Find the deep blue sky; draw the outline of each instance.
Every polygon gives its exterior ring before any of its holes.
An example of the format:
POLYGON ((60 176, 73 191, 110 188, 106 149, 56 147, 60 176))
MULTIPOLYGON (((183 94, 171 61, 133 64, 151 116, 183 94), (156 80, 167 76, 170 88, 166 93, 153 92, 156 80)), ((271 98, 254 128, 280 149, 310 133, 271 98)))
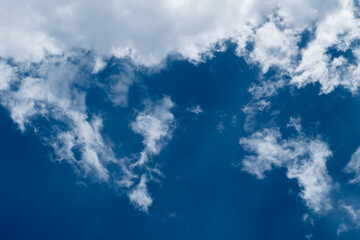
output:
MULTIPOLYGON (((149 190, 155 201, 146 214, 131 206, 126 196, 103 184, 96 183, 76 175, 69 164, 49 161, 53 149, 43 144, 39 136, 30 131, 20 132, 5 109, 0 110, 0 239, 198 239, 305 239, 306 235, 312 233, 314 239, 337 239, 336 231, 342 219, 338 210, 331 211, 325 216, 313 215, 314 225, 302 221, 303 215, 311 212, 299 196, 300 189, 296 181, 287 179, 284 168, 273 169, 264 180, 259 180, 237 167, 246 153, 239 144, 239 139, 250 134, 244 130, 245 116, 242 109, 252 98, 248 90, 251 84, 259 82, 259 69, 255 66, 249 66, 242 58, 235 56, 231 47, 226 52, 216 53, 214 58, 197 65, 184 61, 169 59, 167 68, 151 74, 138 71, 138 81, 129 89, 129 107, 110 107, 103 93, 95 86, 88 92, 87 101, 89 113, 101 113, 104 118, 103 134, 122 146, 116 149, 125 156, 139 151, 142 147, 141 138, 129 129, 129 125, 136 114, 133 109, 141 109, 143 99, 156 100, 169 95, 176 106, 173 112, 176 119, 176 127, 172 139, 155 159, 162 164, 162 171, 166 177, 159 183, 149 182, 149 190), (199 115, 186 111, 186 107, 200 105, 204 112, 199 115), (218 126, 221 121, 224 128, 220 132, 218 126)), ((286 127, 291 116, 301 116, 301 122, 305 133, 311 136, 320 135, 334 153, 328 162, 328 170, 334 181, 343 186, 332 200, 335 204, 338 199, 357 199, 360 195, 359 187, 346 184, 350 177, 341 172, 360 143, 360 115, 358 109, 360 98, 340 88, 329 94, 319 95, 319 85, 309 85, 300 91, 295 88, 286 87, 273 97, 271 108, 257 117, 254 123, 254 130, 274 125, 279 126, 284 136, 290 136, 295 133, 286 127)), ((107 68, 95 77, 99 81, 118 72, 122 62, 111 61, 107 68)), ((360 233, 354 229, 340 235, 342 239, 359 239, 360 233)))

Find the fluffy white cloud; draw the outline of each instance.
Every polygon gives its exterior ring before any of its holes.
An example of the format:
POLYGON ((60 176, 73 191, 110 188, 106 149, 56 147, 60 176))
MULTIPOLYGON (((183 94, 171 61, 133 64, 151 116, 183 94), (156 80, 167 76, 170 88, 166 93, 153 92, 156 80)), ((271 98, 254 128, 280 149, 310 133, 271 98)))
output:
POLYGON ((342 86, 354 92, 358 90, 360 83, 359 74, 360 70, 358 66, 360 54, 358 54, 359 50, 358 46, 353 46, 353 41, 359 39, 360 29, 360 21, 356 16, 356 9, 352 0, 340 1, 340 5, 337 10, 332 12, 321 21, 319 22, 315 32, 315 37, 301 53, 302 58, 300 64, 296 67, 292 73, 293 79, 290 81, 300 87, 309 83, 320 82, 323 93, 328 93, 338 86, 342 86), (351 50, 355 58, 355 63, 351 63, 345 58, 341 56, 333 58, 326 52, 331 48, 341 51, 351 50))
POLYGON ((0 91, 3 90, 7 89, 9 86, 9 84, 16 76, 13 68, 5 63, 5 62, 0 61, 0 91))
POLYGON ((261 64, 262 70, 264 73, 268 71, 270 66, 275 66, 279 67, 283 69, 289 69, 295 57, 298 53, 297 43, 299 40, 299 33, 295 32, 291 29, 279 30, 283 27, 275 25, 279 21, 273 20, 266 23, 262 26, 256 30, 253 41, 254 41, 254 50, 250 54, 249 59, 253 62, 257 62, 261 64))
POLYGON ((131 202, 138 208, 147 213, 149 206, 151 206, 153 201, 147 189, 146 183, 147 181, 147 179, 145 175, 143 175, 142 174, 141 179, 137 186, 132 189, 129 193, 128 195, 131 202))
MULTIPOLYGON (((326 2, 305 0, 291 2, 284 0, 277 1, 219 0, 202 0, 195 2, 187 0, 174 1, 170 0, 140 1, 109 0, 105 3, 93 0, 59 1, 50 0, 24 1, 12 1, 0 0, 0 56, 7 58, 14 58, 19 61, 38 61, 48 54, 57 54, 81 47, 94 50, 99 55, 131 56, 135 61, 148 65, 155 64, 159 62, 170 53, 179 52, 186 58, 197 60, 215 44, 220 41, 231 38, 243 46, 245 41, 252 35, 252 28, 256 28, 275 11, 286 17, 289 27, 293 28, 298 32, 315 22, 322 19, 337 6, 337 1, 331 0, 326 2)), ((293 37, 279 32, 271 23, 265 25, 258 31, 261 48, 284 50, 293 37), (276 41, 265 43, 267 31, 272 31, 276 41), (290 37, 285 40, 284 36, 290 37)), ((274 64, 288 63, 280 57, 289 54, 282 50, 280 56, 276 52, 265 50, 270 54, 275 54, 274 58, 265 56, 268 65, 271 59, 279 62, 274 64)), ((259 51, 254 56, 256 60, 264 54, 259 51)))
MULTIPOLYGON (((320 82, 324 93, 331 92, 336 86, 343 86, 355 92, 359 87, 358 70, 359 49, 352 43, 359 37, 359 21, 356 16, 356 9, 352 0, 309 1, 265 1, 231 0, 221 1, 217 0, 192 2, 187 0, 176 1, 166 0, 158 0, 147 3, 140 1, 120 1, 110 0, 105 4, 95 1, 78 0, 74 1, 45 1, 41 0, 28 2, 1 0, 0 5, 0 57, 16 59, 14 61, 40 62, 45 56, 67 53, 74 49, 81 48, 90 49, 97 55, 103 56, 131 57, 136 63, 148 65, 159 64, 168 54, 177 53, 192 61, 199 61, 204 56, 212 55, 213 47, 229 39, 238 44, 237 53, 245 57, 249 62, 259 64, 264 73, 272 66, 277 67, 291 76, 291 83, 300 87, 313 82, 320 82), (344 57, 331 58, 328 53, 329 47, 343 51, 352 50, 356 62, 350 62, 344 57), (309 29, 314 31, 314 37, 303 50, 299 50, 298 45, 301 33, 309 29), (253 44, 253 51, 245 48, 248 42, 253 44)), ((105 65, 99 56, 95 65, 94 74, 105 65)), ((115 86, 125 92, 129 84, 126 80, 123 85, 115 86)), ((114 100, 123 104, 123 98, 114 100)))
POLYGON ((149 156, 155 155, 160 153, 161 149, 166 142, 166 140, 171 139, 171 135, 173 128, 174 119, 174 115, 171 113, 171 109, 175 106, 169 97, 164 97, 159 103, 155 104, 151 102, 146 103, 146 107, 144 111, 138 114, 135 121, 130 125, 133 131, 143 136, 144 140, 143 139, 144 149, 140 154, 140 158, 136 165, 142 165, 148 161, 149 156))
MULTIPOLYGON (((278 82, 272 82, 272 88, 275 90, 284 86, 283 74, 290 76, 290 84, 294 85, 300 88, 312 83, 320 83, 322 93, 330 93, 337 87, 343 87, 356 94, 360 85, 359 73, 360 51, 357 41, 359 40, 360 28, 360 21, 358 17, 358 9, 355 5, 353 0, 346 0, 330 3, 329 6, 318 12, 322 16, 317 18, 304 17, 315 21, 294 25, 288 12, 285 8, 281 8, 273 13, 266 21, 256 26, 252 26, 251 30, 246 29, 245 38, 243 35, 243 41, 252 43, 254 49, 244 51, 244 43, 238 42, 239 46, 238 53, 246 58, 249 63, 259 64, 264 74, 270 67, 275 66, 280 70, 280 74, 277 76, 278 82), (298 48, 300 37, 304 30, 309 30, 309 41, 305 47, 301 49, 298 48), (338 54, 331 54, 336 51, 338 54)), ((261 85, 257 86, 255 94, 263 92, 266 93, 269 89, 269 84, 261 85)), ((300 11, 307 9, 298 5, 300 11)))
POLYGON ((296 179, 299 185, 302 189, 300 195, 305 201, 307 206, 315 212, 319 214, 331 209, 329 194, 331 190, 331 177, 327 174, 326 161, 332 154, 327 145, 327 144, 318 139, 309 139, 302 135, 292 139, 283 139, 278 127, 256 132, 246 138, 241 138, 240 143, 244 149, 254 154, 245 157, 242 162, 243 170, 255 175, 260 179, 265 178, 265 172, 270 171, 275 167, 283 167, 287 168, 287 177, 291 179, 296 179))
MULTIPOLYGON (((329 93, 339 86, 349 90, 354 94, 357 94, 360 84, 360 69, 359 65, 360 59, 360 51, 357 41, 359 40, 360 28, 360 21, 358 17, 358 10, 353 0, 345 0, 343 1, 337 1, 335 8, 329 7, 327 11, 321 11, 321 17, 317 18, 314 22, 308 24, 296 26, 292 24, 288 12, 281 9, 271 15, 268 20, 256 27, 253 27, 245 40, 253 44, 253 49, 244 51, 243 49, 238 50, 239 54, 245 57, 249 63, 258 64, 261 68, 263 73, 266 73, 270 67, 275 66, 279 71, 274 81, 267 81, 263 80, 257 85, 252 86, 249 90, 255 98, 248 104, 244 110, 248 117, 247 126, 254 118, 257 111, 265 110, 259 106, 266 102, 270 104, 269 97, 275 94, 277 90, 289 84, 301 88, 309 84, 316 83, 320 83, 321 93, 329 93), (304 30, 309 30, 309 41, 304 48, 299 49, 298 45, 300 41, 300 37, 304 30), (284 80, 290 77, 290 81, 284 80)), ((240 42, 239 47, 244 47, 240 42)), ((302 8, 299 5, 299 12, 302 8)))

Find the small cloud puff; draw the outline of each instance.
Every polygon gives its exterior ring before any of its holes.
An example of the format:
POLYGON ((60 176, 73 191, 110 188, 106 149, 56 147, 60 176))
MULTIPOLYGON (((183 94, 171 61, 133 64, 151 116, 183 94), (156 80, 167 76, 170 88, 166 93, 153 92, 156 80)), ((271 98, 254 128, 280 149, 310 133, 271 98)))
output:
POLYGON ((198 105, 195 106, 186 108, 186 111, 191 112, 197 115, 202 114, 200 113, 204 113, 203 112, 202 108, 198 105))
POLYGON ((132 189, 133 190, 129 192, 128 196, 130 200, 136 207, 145 212, 148 212, 148 208, 151 206, 153 201, 147 189, 146 183, 147 181, 147 179, 145 175, 142 175, 140 181, 137 186, 132 189))

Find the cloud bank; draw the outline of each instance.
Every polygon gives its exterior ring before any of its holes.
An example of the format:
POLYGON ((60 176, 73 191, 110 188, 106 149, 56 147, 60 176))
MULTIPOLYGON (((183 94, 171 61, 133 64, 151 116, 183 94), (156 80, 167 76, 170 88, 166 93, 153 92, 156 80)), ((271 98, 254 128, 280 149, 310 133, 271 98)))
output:
MULTIPOLYGON (((250 1, 244 0, 238 1, 230 0, 222 1, 216 0, 208 1, 202 0, 195 3, 187 0, 174 1, 166 0, 158 0, 150 2, 138 1, 121 1, 107 0, 106 4, 95 1, 78 0, 74 1, 9 1, 2 0, 0 14, 0 56, 7 58, 13 58, 19 61, 39 61, 49 54, 58 54, 70 51, 75 48, 83 48, 90 49, 100 56, 114 55, 120 57, 129 56, 138 63, 148 65, 157 64, 169 54, 174 52, 179 53, 185 58, 193 60, 200 60, 202 55, 212 50, 214 45, 224 40, 232 39, 239 44, 239 53, 248 41, 255 33, 256 48, 252 57, 256 60, 263 60, 264 54, 274 55, 273 60, 279 60, 278 64, 287 64, 288 59, 280 60, 281 56, 270 49, 278 48, 281 43, 284 51, 297 38, 293 36, 321 20, 338 7, 337 1, 333 0, 323 3, 323 1, 298 1, 294 2, 282 1, 250 1), (286 19, 286 25, 293 30, 283 32, 273 23, 262 24, 275 13, 286 19), (277 39, 272 39, 270 43, 264 43, 268 31, 272 31, 277 39)), ((292 56, 293 51, 289 54, 282 51, 286 58, 292 56)), ((265 70, 269 63, 264 63, 265 70)))

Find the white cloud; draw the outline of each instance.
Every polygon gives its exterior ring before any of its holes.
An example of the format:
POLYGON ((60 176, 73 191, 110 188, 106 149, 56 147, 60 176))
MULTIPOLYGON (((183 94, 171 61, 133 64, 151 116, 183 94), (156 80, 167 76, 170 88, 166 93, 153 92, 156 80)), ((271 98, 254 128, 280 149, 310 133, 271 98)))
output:
POLYGON ((160 102, 156 103, 148 102, 146 107, 144 111, 138 114, 135 121, 130 125, 133 131, 143 136, 144 150, 140 153, 140 158, 136 165, 142 165, 147 162, 150 156, 159 154, 163 146, 166 142, 166 140, 171 139, 171 135, 173 128, 174 116, 171 112, 172 108, 175 106, 169 97, 164 97, 160 102))
MULTIPOLYGON (((231 38, 242 46, 247 39, 251 38, 252 30, 262 24, 266 18, 276 11, 287 19, 288 26, 299 32, 318 20, 322 19, 337 6, 336 0, 331 0, 326 2, 305 0, 291 2, 284 0, 277 1, 217 0, 201 0, 196 2, 185 0, 176 1, 168 0, 156 0, 151 2, 137 1, 119 1, 111 0, 104 3, 92 0, 60 1, 51 0, 25 1, 9 1, 1 0, 0 5, 0 56, 7 58, 13 58, 19 61, 39 61, 48 54, 57 54, 81 47, 94 50, 99 55, 131 56, 136 62, 149 65, 158 63, 170 53, 179 52, 186 58, 193 60, 199 60, 202 54, 208 52, 215 43, 231 38)), ((276 44, 276 49, 285 49, 278 44, 289 42, 279 31, 270 24, 265 24, 260 33, 265 33, 273 28, 277 40, 282 40, 276 44)), ((285 62, 274 52, 267 52, 271 54, 275 54, 275 58, 265 57, 267 62, 273 58, 276 64, 285 62)), ((255 59, 263 53, 257 52, 255 59)), ((261 44, 266 44, 261 36, 261 44)), ((287 56, 285 50, 281 52, 287 56)))
MULTIPOLYGON (((134 73, 135 67, 127 62, 123 62, 121 65, 121 69, 119 73, 113 74, 106 79, 104 83, 99 85, 106 91, 108 97, 115 106, 126 107, 128 106, 128 94, 129 90, 132 85, 136 80, 136 76, 134 73)), ((96 68, 96 62, 95 65, 96 68)))
POLYGON ((301 123, 301 119, 300 117, 294 118, 295 117, 290 117, 290 120, 288 124, 287 125, 288 129, 290 127, 296 128, 294 129, 299 133, 301 133, 302 128, 301 123))
POLYGON ((269 22, 265 23, 264 25, 257 29, 254 38, 254 50, 250 54, 249 58, 254 62, 258 62, 261 64, 262 70, 264 73, 268 71, 270 66, 276 66, 280 67, 284 69, 288 69, 291 65, 294 58, 298 53, 297 43, 299 39, 298 33, 294 33, 293 30, 289 29, 280 30, 276 25, 276 20, 269 22))
POLYGON ((354 92, 357 90, 360 84, 359 74, 360 70, 357 65, 359 61, 359 48, 351 45, 354 40, 359 39, 360 29, 360 20, 355 15, 356 10, 352 0, 340 1, 340 6, 337 10, 332 12, 318 23, 315 34, 315 39, 301 52, 302 60, 291 75, 293 76, 291 82, 299 87, 301 87, 309 83, 320 82, 323 93, 328 93, 338 86, 342 86, 354 92), (326 53, 330 47, 341 51, 352 50, 356 59, 356 64, 349 63, 348 60, 341 56, 333 59, 326 53))
POLYGON ((246 114, 246 118, 244 128, 247 131, 251 131, 256 124, 257 114, 260 112, 269 110, 271 106, 270 98, 278 93, 278 90, 286 86, 286 82, 282 79, 277 81, 263 80, 257 84, 253 84, 249 87, 248 91, 252 94, 252 99, 243 107, 242 111, 246 114))
MULTIPOLYGON (((69 55, 49 57, 36 64, 19 64, 12 68, 4 62, 0 62, 0 102, 9 112, 11 117, 23 132, 32 129, 41 136, 44 142, 54 148, 53 161, 67 161, 81 177, 89 178, 94 181, 105 183, 127 193, 130 199, 140 210, 147 211, 152 203, 152 199, 147 189, 146 182, 154 180, 158 176, 163 176, 157 164, 151 164, 147 160, 152 156, 159 154, 166 142, 171 139, 171 135, 175 119, 171 111, 175 106, 168 96, 156 102, 146 102, 144 111, 140 112, 131 126, 135 132, 143 135, 144 149, 140 152, 141 159, 135 159, 131 156, 119 159, 113 151, 113 145, 107 136, 102 133, 103 123, 101 116, 88 113, 88 109, 85 98, 87 89, 92 86, 90 82, 94 67, 94 58, 80 51, 70 53, 69 55), (27 73, 26 78, 21 75, 27 73), (41 124, 38 120, 45 122, 41 124)), ((114 79, 106 79, 114 89, 110 89, 103 85, 105 91, 110 91, 109 96, 113 101, 115 105, 127 105, 127 90, 119 90, 118 84, 126 82, 125 75, 120 75, 113 76, 114 79), (124 96, 120 99, 110 95, 116 93, 124 96)), ((131 67, 124 63, 125 74, 131 74, 131 67)), ((128 86, 133 78, 129 77, 128 86)))
MULTIPOLYGON (((276 1, 218 0, 192 2, 187 0, 176 1, 166 0, 158 0, 147 3, 140 1, 119 1, 111 0, 104 4, 97 1, 78 0, 74 1, 45 1, 41 0, 29 2, 2 0, 0 4, 0 57, 13 59, 18 62, 39 62, 47 56, 68 53, 74 49, 83 48, 92 50, 97 56, 93 72, 97 73, 104 65, 103 56, 131 57, 136 63, 149 66, 158 64, 168 55, 177 52, 191 61, 201 61, 203 56, 211 56, 215 44, 220 44, 229 39, 238 44, 237 53, 243 56, 251 63, 259 64, 264 73, 273 65, 292 76, 291 83, 301 87, 309 83, 320 82, 324 93, 328 93, 338 86, 343 86, 355 92, 360 84, 357 64, 360 50, 351 44, 359 35, 359 21, 355 16, 356 9, 352 0, 311 1, 307 0, 290 2, 285 0, 276 1), (330 47, 343 51, 351 49, 355 57, 355 64, 340 56, 332 59, 326 54, 330 47), (298 45, 301 33, 309 29, 315 29, 314 37, 305 49, 299 50, 298 45), (253 43, 253 50, 246 50, 247 41, 253 43)), ((112 87, 123 93, 118 98, 114 92, 112 99, 116 105, 126 105, 124 98, 132 81, 126 80, 130 77, 112 87)))
POLYGON ((353 179, 349 181, 351 182, 349 183, 356 183, 360 184, 360 149, 359 147, 353 155, 352 155, 350 160, 346 166, 345 165, 344 171, 349 174, 353 174, 355 175, 353 179))
POLYGON ((246 115, 246 117, 244 125, 244 129, 247 131, 251 131, 256 123, 256 121, 257 113, 266 110, 270 108, 271 103, 269 100, 263 99, 259 100, 255 98, 256 99, 251 100, 249 103, 244 106, 242 110, 246 115))
MULTIPOLYGON (((290 84, 294 85, 300 88, 312 83, 320 83, 322 93, 330 93, 337 87, 341 86, 356 94, 360 85, 360 80, 359 76, 360 70, 359 64, 360 60, 360 48, 355 42, 359 40, 360 30, 360 21, 357 15, 359 10, 354 5, 354 0, 346 0, 329 3, 331 7, 325 8, 322 12, 317 9, 308 9, 311 16, 316 12, 322 16, 315 18, 305 17, 309 20, 314 19, 304 25, 294 25, 288 11, 282 8, 270 15, 269 19, 263 23, 253 28, 252 32, 247 34, 246 41, 253 43, 253 50, 244 51, 243 49, 239 49, 239 54, 245 57, 249 63, 259 64, 264 74, 272 66, 278 67, 280 71, 277 77, 279 83, 273 82, 273 92, 285 85, 283 75, 290 75, 290 84), (300 41, 300 36, 304 30, 309 30, 313 36, 310 39, 306 47, 300 50, 297 45, 300 41), (337 51, 342 53, 346 52, 352 54, 352 58, 350 59, 341 55, 337 56, 331 56, 330 50, 337 51)), ((259 94, 269 92, 269 84, 265 85, 259 84, 253 93, 257 99, 259 94)), ((305 11, 305 7, 298 6, 298 11, 305 11)), ((245 46, 240 43, 239 47, 245 46)))
POLYGON ((288 140, 282 138, 282 136, 278 128, 271 128, 256 132, 246 138, 241 138, 240 143, 244 149, 254 154, 245 156, 242 162, 243 170, 256 176, 260 179, 264 178, 266 172, 270 171, 275 167, 285 167, 287 170, 287 177, 291 179, 296 179, 299 185, 302 189, 300 195, 305 201, 307 206, 315 212, 320 214, 332 208, 329 197, 331 189, 331 177, 327 174, 326 161, 332 154, 327 145, 327 144, 318 139, 309 139, 302 135, 288 140))
POLYGON ((340 208, 344 209, 352 220, 352 221, 358 225, 360 225, 360 210, 358 210, 354 209, 354 206, 345 204, 346 203, 341 203, 340 206, 340 208))
POLYGON ((96 57, 95 59, 95 63, 92 73, 95 74, 99 73, 99 72, 105 68, 106 64, 106 62, 100 57, 96 57))
POLYGON ((264 172, 271 171, 273 167, 278 167, 282 166, 285 161, 287 161, 286 157, 289 155, 288 150, 282 147, 278 142, 281 137, 281 135, 278 129, 265 129, 262 131, 253 133, 250 137, 246 138, 241 138, 240 143, 244 149, 250 152, 254 152, 256 155, 249 155, 245 157, 242 163, 243 165, 243 170, 255 175, 260 179, 264 179, 264 172))
POLYGON ((3 89, 1 97, 1 104, 8 109, 11 117, 18 125, 21 130, 25 131, 29 125, 36 129, 37 125, 33 125, 33 120, 41 117, 55 122, 50 128, 51 135, 43 139, 55 148, 56 159, 69 161, 83 176, 91 176, 100 181, 107 181, 109 177, 106 167, 107 162, 115 160, 111 149, 106 146, 100 132, 102 127, 102 119, 97 116, 91 116, 92 120, 89 119, 86 112, 85 93, 78 90, 73 85, 74 83, 81 84, 82 78, 80 70, 81 65, 77 66, 67 59, 73 57, 68 55, 63 57, 51 58, 38 64, 36 69, 22 65, 18 66, 23 70, 27 68, 31 76, 20 78, 18 75, 15 79, 18 87, 13 89, 7 88, 3 89), (80 159, 76 159, 74 155, 74 150, 78 150, 81 154, 80 159), (64 123, 66 128, 60 127, 64 123))
POLYGON ((347 231, 352 228, 360 228, 360 210, 355 208, 355 206, 351 204, 348 204, 343 201, 340 201, 339 204, 339 209, 343 211, 346 215, 347 219, 351 221, 343 221, 340 225, 337 230, 337 235, 339 235, 342 233, 347 231))
POLYGON ((0 61, 0 91, 2 90, 6 90, 9 86, 10 82, 13 81, 16 76, 15 75, 14 69, 10 66, 8 65, 4 62, 0 61))
POLYGON ((195 105, 197 106, 188 107, 187 106, 186 111, 191 112, 197 115, 200 115, 198 114, 203 113, 203 111, 199 105, 195 105))
POLYGON ((69 125, 73 128, 69 131, 60 131, 55 137, 51 139, 49 143, 53 146, 58 159, 61 160, 65 160, 78 167, 78 171, 86 176, 88 176, 103 181, 108 181, 110 176, 107 167, 107 163, 117 161, 111 149, 105 144, 100 132, 102 127, 102 119, 95 116, 91 122, 87 121, 85 115, 74 112, 72 118, 73 122, 69 125), (76 159, 74 152, 78 148, 81 153, 81 159, 76 159))
POLYGON ((302 221, 309 224, 309 225, 313 226, 314 224, 314 219, 307 213, 305 213, 302 218, 302 221))
POLYGON ((145 212, 148 212, 148 208, 151 206, 153 201, 147 189, 146 183, 147 181, 147 179, 145 175, 142 175, 139 184, 130 191, 128 195, 131 202, 138 208, 145 212))

